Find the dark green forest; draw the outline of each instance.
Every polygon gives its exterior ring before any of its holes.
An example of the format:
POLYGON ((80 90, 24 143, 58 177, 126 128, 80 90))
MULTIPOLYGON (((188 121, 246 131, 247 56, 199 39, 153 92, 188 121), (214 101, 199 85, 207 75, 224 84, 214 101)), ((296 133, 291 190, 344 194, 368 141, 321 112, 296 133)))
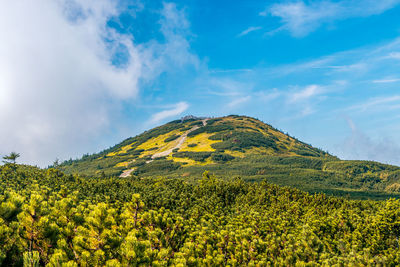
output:
POLYGON ((205 171, 194 183, 182 179, 162 177, 109 177, 99 178, 68 174, 54 168, 44 170, 33 167, 10 163, 0 167, 0 266, 222 266, 315 266, 319 265, 356 266, 395 266, 400 264, 399 236, 400 232, 400 202, 396 198, 383 201, 355 200, 328 196, 322 193, 312 194, 295 189, 272 184, 265 181, 249 183, 239 178, 220 179, 205 171))

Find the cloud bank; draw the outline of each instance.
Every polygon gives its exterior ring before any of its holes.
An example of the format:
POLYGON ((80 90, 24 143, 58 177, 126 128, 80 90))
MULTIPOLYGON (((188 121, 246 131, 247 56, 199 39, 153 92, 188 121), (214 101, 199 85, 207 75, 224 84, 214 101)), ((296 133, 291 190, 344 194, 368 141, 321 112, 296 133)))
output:
POLYGON ((384 163, 395 164, 400 165, 400 146, 393 140, 389 138, 373 139, 368 136, 357 128, 354 123, 351 119, 347 118, 347 122, 352 131, 351 135, 347 138, 344 141, 340 146, 342 149, 341 153, 343 153, 345 159, 355 159, 372 160, 384 163))
POLYGON ((108 22, 122 13, 117 1, 109 0, 39 0, 35 1, 21 0, 19 1, 3 1, 0 5, 0 30, 2 42, 0 44, 0 154, 4 155, 12 151, 20 152, 22 162, 44 166, 51 163, 56 158, 64 159, 99 149, 100 141, 106 133, 115 130, 116 125, 113 117, 118 115, 124 103, 137 101, 141 83, 145 83, 165 72, 174 65, 196 64, 197 59, 188 52, 189 46, 183 35, 187 25, 178 23, 186 20, 174 4, 164 4, 160 16, 160 31, 165 40, 161 43, 154 40, 141 44, 134 43, 133 35, 121 33, 109 26, 108 22), (115 64, 116 59, 122 52, 124 56, 124 64, 115 64), (176 59, 170 56, 175 53, 176 59))

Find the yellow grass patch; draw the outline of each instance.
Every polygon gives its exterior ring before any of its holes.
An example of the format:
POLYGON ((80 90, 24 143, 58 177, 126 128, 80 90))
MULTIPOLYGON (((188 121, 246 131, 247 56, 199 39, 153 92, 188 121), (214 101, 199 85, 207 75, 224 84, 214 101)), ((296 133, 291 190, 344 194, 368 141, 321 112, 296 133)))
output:
POLYGON ((399 192, 400 190, 400 184, 398 183, 394 183, 390 185, 388 185, 385 189, 385 191, 392 192, 399 192))
POLYGON ((251 148, 247 150, 246 149, 246 153, 253 154, 273 154, 274 150, 270 148, 260 147, 255 147, 251 148))
MULTIPOLYGON (((278 154, 271 148, 259 147, 252 147, 254 148, 246 149, 245 148, 245 152, 235 151, 229 150, 225 150, 224 154, 225 153, 235 157, 243 158, 244 157, 248 154, 270 155, 274 155, 278 154)), ((286 154, 284 155, 296 155, 296 154, 291 152, 286 154)))
POLYGON ((198 162, 198 165, 204 165, 215 164, 215 162, 214 162, 210 159, 209 158, 207 159, 203 162, 198 162))
POLYGON ((120 153, 126 152, 125 153, 130 149, 133 147, 132 146, 137 142, 133 142, 135 143, 132 143, 128 145, 122 147, 120 153))
POLYGON ((120 150, 108 153, 107 156, 108 157, 110 157, 125 153, 127 153, 128 150, 132 148, 132 146, 137 142, 134 142, 130 144, 122 147, 120 150))
POLYGON ((127 168, 129 164, 135 161, 135 159, 127 161, 117 163, 115 166, 116 167, 123 167, 127 168))
POLYGON ((122 162, 118 163, 114 166, 117 167, 125 167, 126 168, 129 164, 129 162, 122 162))
POLYGON ((118 152, 116 150, 115 152, 111 152, 107 154, 107 157, 111 157, 117 155, 118 152))
POLYGON ((188 163, 184 165, 181 166, 185 167, 189 166, 200 165, 200 166, 212 164, 215 162, 211 161, 213 160, 207 159, 203 162, 197 161, 194 160, 189 158, 185 158, 173 157, 171 155, 166 158, 175 162, 182 163, 188 163))
POLYGON ((119 162, 121 163, 118 163, 114 166, 117 167, 127 167, 129 163, 130 162, 119 162))
POLYGON ((387 181, 389 177, 389 173, 385 172, 382 173, 381 172, 379 176, 381 180, 386 181, 387 181))
POLYGON ((215 143, 222 142, 219 140, 212 140, 208 139, 212 134, 206 133, 202 133, 192 137, 188 137, 182 145, 181 149, 179 151, 203 152, 211 152, 216 150, 210 146, 215 143), (188 144, 197 144, 197 145, 193 147, 189 147, 188 144))
POLYGON ((165 139, 174 135, 180 135, 183 133, 179 130, 174 130, 170 132, 162 135, 157 136, 156 138, 152 138, 148 140, 142 144, 137 147, 138 151, 140 149, 146 150, 145 151, 141 153, 141 157, 154 154, 160 152, 167 150, 171 148, 175 147, 178 142, 179 138, 175 139, 175 140, 165 143, 164 141, 165 139), (159 147, 158 148, 157 150, 153 150, 147 151, 147 150, 155 147, 159 147))
POLYGON ((188 163, 184 165, 182 166, 190 166, 197 165, 197 162, 191 159, 187 158, 181 158, 169 156, 167 159, 173 160, 174 162, 181 163, 188 163))

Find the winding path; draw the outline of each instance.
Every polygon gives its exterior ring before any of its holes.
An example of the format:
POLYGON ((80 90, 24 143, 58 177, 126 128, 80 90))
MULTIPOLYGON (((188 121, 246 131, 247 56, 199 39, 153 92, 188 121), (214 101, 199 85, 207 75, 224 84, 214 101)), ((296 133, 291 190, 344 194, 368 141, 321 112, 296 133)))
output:
MULTIPOLYGON (((146 161, 146 163, 150 163, 151 162, 155 159, 160 157, 164 157, 169 155, 176 149, 180 149, 186 139, 188 134, 200 128, 200 127, 201 126, 196 125, 184 133, 175 141, 176 145, 171 148, 167 150, 156 153, 151 156, 151 160, 146 161)), ((119 176, 122 177, 127 177, 137 168, 134 168, 126 170, 119 176)), ((201 127, 207 126, 207 120, 209 119, 203 119, 202 122, 203 125, 201 127)))

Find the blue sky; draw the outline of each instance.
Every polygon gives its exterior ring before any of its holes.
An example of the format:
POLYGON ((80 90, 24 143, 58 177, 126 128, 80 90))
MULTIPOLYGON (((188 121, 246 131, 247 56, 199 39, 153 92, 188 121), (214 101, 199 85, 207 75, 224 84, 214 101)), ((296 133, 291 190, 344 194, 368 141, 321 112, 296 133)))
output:
POLYGON ((0 123, 5 126, 0 129, 0 153, 5 154, 13 150, 21 153, 23 162, 46 166, 56 158, 65 159, 99 151, 150 128, 188 114, 203 116, 220 116, 234 114, 253 116, 313 145, 345 159, 367 159, 400 165, 400 67, 400 0, 272 1, 189 1, 38 0, 34 5, 27 0, 0 3, 0 58, 0 123))

